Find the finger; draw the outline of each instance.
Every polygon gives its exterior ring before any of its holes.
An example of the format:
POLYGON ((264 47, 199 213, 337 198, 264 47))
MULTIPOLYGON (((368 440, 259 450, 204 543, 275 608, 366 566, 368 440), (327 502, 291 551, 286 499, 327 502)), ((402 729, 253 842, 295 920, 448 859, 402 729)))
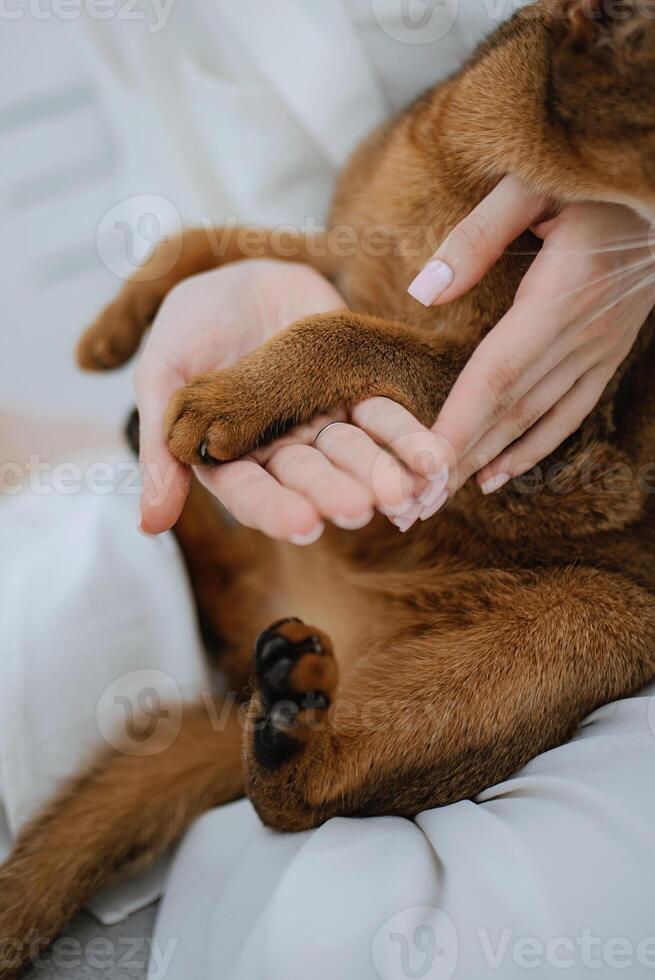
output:
MULTIPOLYGON (((445 440, 455 462, 461 461, 492 426, 504 416, 546 375, 577 350, 599 352, 598 362, 610 355, 622 322, 622 309, 626 309, 630 321, 638 328, 649 309, 649 293, 642 290, 644 279, 641 270, 626 292, 625 281, 619 282, 620 296, 628 305, 620 308, 616 297, 608 303, 599 288, 574 297, 575 291, 551 298, 548 292, 538 301, 542 287, 537 285, 547 271, 546 279, 566 273, 559 258, 554 266, 544 266, 540 256, 521 286, 519 294, 535 271, 538 280, 530 279, 529 287, 497 325, 481 342, 462 371, 440 413, 433 431, 445 440), (635 300, 643 300, 643 308, 635 300)), ((583 281, 588 274, 588 269, 576 267, 568 276, 583 281)))
POLYGON ((616 370, 616 364, 603 364, 591 370, 580 379, 563 398, 558 401, 529 432, 482 470, 477 478, 485 493, 489 494, 499 489, 511 480, 527 472, 550 455, 576 430, 595 407, 616 370))
POLYGON ((139 414, 139 457, 142 474, 141 510, 140 529, 147 534, 158 534, 171 528, 179 518, 187 498, 191 475, 189 470, 175 459, 168 448, 163 427, 163 418, 171 395, 180 383, 179 379, 165 371, 157 373, 150 370, 145 373, 138 372, 136 378, 136 397, 139 414))
POLYGON ((599 360, 594 351, 586 350, 573 353, 543 378, 522 398, 486 433, 466 456, 458 468, 454 490, 458 489, 475 473, 483 469, 509 446, 514 444, 560 401, 589 370, 599 360))
POLYGON ((535 313, 531 304, 524 299, 516 302, 512 308, 478 346, 453 386, 432 430, 447 445, 452 471, 458 465, 488 431, 501 419, 545 376, 582 344, 574 332, 566 331, 561 335, 561 312, 540 310, 539 329, 532 329, 535 313))
POLYGON ((432 429, 447 441, 456 460, 461 461, 491 427, 503 416, 543 377, 577 348, 611 343, 617 314, 617 292, 623 300, 631 297, 630 306, 643 281, 643 271, 636 270, 636 280, 626 293, 626 278, 616 272, 597 276, 604 267, 593 257, 573 262, 561 245, 557 248, 542 251, 521 284, 512 308, 482 341, 463 370, 432 429))
POLYGON ((287 540, 299 545, 314 543, 321 536, 324 526, 315 507, 301 495, 279 484, 276 479, 252 459, 243 459, 213 468, 199 467, 194 471, 201 482, 242 525, 261 531, 274 539, 287 540))
POLYGON ((280 448, 291 445, 305 445, 312 446, 319 432, 334 421, 347 421, 347 413, 345 409, 340 409, 330 415, 318 416, 306 425, 296 427, 284 436, 277 439, 273 442, 254 451, 250 456, 263 466, 267 465, 280 448))
POLYGON ((410 412, 400 405, 387 398, 377 397, 366 400, 354 407, 351 412, 351 417, 354 422, 380 444, 389 448, 395 456, 404 462, 409 470, 434 482, 440 482, 444 487, 448 479, 448 468, 446 456, 446 448, 442 440, 429 429, 421 424, 410 412))
POLYGON ((461 296, 478 283, 517 237, 544 215, 550 203, 543 195, 534 191, 517 178, 509 176, 503 179, 491 193, 461 222, 451 232, 447 239, 409 287, 409 294, 425 306, 447 303, 461 296))
POLYGON ((368 490, 377 508, 395 515, 407 513, 415 506, 419 495, 425 487, 425 480, 409 472, 399 460, 386 450, 377 445, 365 432, 353 425, 338 423, 327 428, 321 433, 316 447, 337 467, 353 477, 368 490))
POLYGON ((372 519, 374 512, 372 495, 368 489, 350 475, 336 468, 319 450, 307 445, 289 445, 278 449, 267 465, 268 470, 282 486, 301 494, 312 502, 318 512, 339 527, 352 530, 363 527, 372 519))
POLYGON ((165 444, 153 446, 139 455, 143 482, 141 497, 139 529, 147 535, 156 535, 171 529, 180 517, 188 495, 191 476, 190 471, 171 455, 165 444))

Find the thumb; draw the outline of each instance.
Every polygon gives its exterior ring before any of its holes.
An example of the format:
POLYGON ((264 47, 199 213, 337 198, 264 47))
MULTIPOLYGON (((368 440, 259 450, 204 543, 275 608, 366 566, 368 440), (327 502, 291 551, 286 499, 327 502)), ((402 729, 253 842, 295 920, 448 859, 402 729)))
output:
POLYGON ((179 385, 178 378, 168 378, 163 371, 161 376, 148 374, 146 378, 137 369, 136 396, 140 420, 139 433, 140 450, 139 454, 143 484, 140 507, 141 511, 140 528, 146 534, 158 534, 171 528, 180 516, 188 494, 190 482, 190 470, 175 459, 168 448, 164 433, 163 419, 170 396, 179 385))
POLYGON ((454 228, 446 240, 408 288, 409 294, 425 306, 440 305, 457 299, 478 283, 515 239, 543 216, 548 207, 548 200, 517 178, 509 176, 504 178, 488 196, 454 228))
MULTIPOLYGON (((189 491, 191 476, 189 469, 178 462, 172 455, 163 440, 146 438, 141 447, 140 460, 143 483, 140 505, 140 530, 147 535, 155 535, 170 529, 177 521, 181 514, 189 491)), ((148 427, 144 426, 141 431, 148 432, 148 427)))

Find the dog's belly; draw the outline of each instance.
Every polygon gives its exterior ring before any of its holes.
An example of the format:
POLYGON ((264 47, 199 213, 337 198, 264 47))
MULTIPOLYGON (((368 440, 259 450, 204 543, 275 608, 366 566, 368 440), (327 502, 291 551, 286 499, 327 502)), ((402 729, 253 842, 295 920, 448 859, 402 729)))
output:
POLYGON ((367 638, 371 633, 379 605, 378 597, 357 584, 356 576, 349 574, 343 564, 321 544, 307 549, 281 544, 276 550, 276 586, 270 594, 272 620, 293 616, 324 631, 332 638, 336 658, 342 671, 367 649, 367 638))

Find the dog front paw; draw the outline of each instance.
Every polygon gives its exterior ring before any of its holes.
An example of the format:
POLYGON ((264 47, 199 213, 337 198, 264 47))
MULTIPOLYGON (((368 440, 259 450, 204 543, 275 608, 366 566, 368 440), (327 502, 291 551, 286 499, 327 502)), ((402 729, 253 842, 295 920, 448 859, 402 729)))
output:
POLYGON ((211 465, 236 459, 275 438, 284 428, 268 418, 266 410, 257 397, 254 385, 248 385, 236 371, 228 369, 199 377, 174 395, 168 406, 165 422, 165 431, 171 452, 182 462, 191 465, 211 465))

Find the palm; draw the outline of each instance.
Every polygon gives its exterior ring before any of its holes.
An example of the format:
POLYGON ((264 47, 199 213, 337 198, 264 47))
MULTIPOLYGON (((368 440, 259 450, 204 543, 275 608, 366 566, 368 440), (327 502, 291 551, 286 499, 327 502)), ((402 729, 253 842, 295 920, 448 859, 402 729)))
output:
POLYGON ((140 371, 149 370, 149 358, 157 358, 164 366, 168 366, 181 384, 204 372, 225 368, 295 321, 311 314, 333 310, 344 305, 342 298, 330 283, 306 266, 263 260, 239 262, 186 280, 167 297, 148 340, 140 371))

